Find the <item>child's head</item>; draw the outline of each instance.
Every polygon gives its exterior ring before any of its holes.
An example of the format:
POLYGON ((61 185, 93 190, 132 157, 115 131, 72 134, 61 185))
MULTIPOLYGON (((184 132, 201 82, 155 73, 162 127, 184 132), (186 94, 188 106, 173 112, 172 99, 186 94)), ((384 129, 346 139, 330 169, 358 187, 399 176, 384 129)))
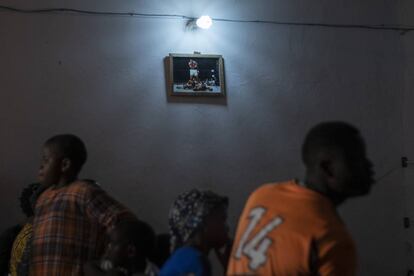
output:
POLYGON ((223 202, 211 210, 211 211, 205 218, 204 223, 204 227, 203 236, 211 247, 217 249, 221 248, 227 243, 229 239, 228 235, 227 212, 227 202, 225 203, 223 202))
POLYGON ((152 255, 150 256, 150 260, 159 267, 162 267, 167 259, 170 257, 170 247, 171 249, 170 243, 171 237, 169 233, 161 233, 156 236, 156 241, 155 248, 152 255))
POLYGON ((41 165, 39 171, 39 180, 43 186, 47 187, 56 184, 64 177, 76 177, 80 171, 87 158, 87 153, 86 148, 82 140, 75 135, 67 134, 54 136, 46 141, 43 148, 43 153, 41 165))
POLYGON ((220 196, 210 191, 202 191, 195 189, 182 194, 174 202, 169 215, 169 221, 171 236, 172 251, 185 244, 195 237, 201 238, 203 243, 209 248, 221 248, 228 240, 227 212, 228 202, 228 198, 220 196))
POLYGON ((155 233, 150 225, 140 220, 130 220, 121 222, 117 225, 116 230, 111 232, 109 235, 109 241, 104 254, 104 260, 111 263, 111 267, 122 267, 128 269, 132 269, 136 272, 144 271, 146 266, 147 258, 152 252, 154 250, 155 242, 155 233))

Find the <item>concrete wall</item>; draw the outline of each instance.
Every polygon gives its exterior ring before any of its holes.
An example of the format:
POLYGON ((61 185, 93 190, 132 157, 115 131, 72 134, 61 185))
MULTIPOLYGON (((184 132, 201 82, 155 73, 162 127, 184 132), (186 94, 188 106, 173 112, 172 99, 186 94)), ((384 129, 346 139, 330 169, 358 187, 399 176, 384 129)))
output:
MULTIPOLYGON (((65 14, 22 14, 0 11, 0 194, 0 230, 22 219, 17 200, 21 188, 36 180, 41 147, 45 139, 57 133, 74 133, 83 138, 89 149, 89 160, 81 176, 98 180, 104 188, 160 231, 166 231, 168 209, 176 195, 193 187, 208 188, 229 196, 231 201, 229 219, 233 228, 249 193, 262 183, 303 176, 304 170, 300 161, 300 148, 303 137, 309 127, 323 120, 346 120, 358 126, 366 138, 369 154, 376 166, 377 177, 396 167, 402 154, 403 116, 402 108, 404 87, 413 83, 404 81, 403 46, 399 32, 350 29, 339 29, 246 23, 215 22, 210 31, 185 32, 185 21, 179 19, 65 14), (170 53, 193 53, 220 54, 224 56, 227 99, 169 99, 166 94, 163 58, 170 53)), ((205 14, 223 18, 363 24, 394 24, 399 18, 395 1, 299 1, 44 1, 28 2, 19 0, 0 3, 28 8, 65 7, 95 10, 179 14, 194 16, 205 14)), ((396 169, 377 184, 370 197, 353 200, 341 207, 341 212, 357 243, 360 259, 360 275, 403 275, 406 265, 402 219, 404 212, 403 171, 396 169)))
MULTIPOLYGON (((413 202, 414 188, 414 132, 414 111, 412 108, 412 104, 414 101, 414 95, 413 91, 414 87, 414 37, 412 31, 401 36, 402 47, 404 54, 404 61, 402 65, 404 69, 404 75, 403 112, 403 121, 404 125, 403 130, 404 146, 403 150, 404 154, 409 160, 410 164, 403 171, 403 176, 404 208, 404 216, 410 219, 410 228, 405 230, 405 241, 406 261, 410 269, 414 271, 414 233, 413 229, 414 217, 414 206, 413 202)), ((404 1, 399 2, 399 23, 406 25, 414 25, 414 21, 411 15, 414 10, 414 3, 411 1, 404 1)))

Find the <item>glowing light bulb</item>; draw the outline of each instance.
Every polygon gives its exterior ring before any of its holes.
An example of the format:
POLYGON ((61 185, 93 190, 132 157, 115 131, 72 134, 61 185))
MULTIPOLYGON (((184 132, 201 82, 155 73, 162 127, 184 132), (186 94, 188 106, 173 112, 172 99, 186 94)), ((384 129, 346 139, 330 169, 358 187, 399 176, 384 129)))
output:
POLYGON ((209 29, 212 24, 212 20, 209 16, 205 15, 204 15, 199 18, 198 18, 196 22, 197 26, 203 29, 209 29))

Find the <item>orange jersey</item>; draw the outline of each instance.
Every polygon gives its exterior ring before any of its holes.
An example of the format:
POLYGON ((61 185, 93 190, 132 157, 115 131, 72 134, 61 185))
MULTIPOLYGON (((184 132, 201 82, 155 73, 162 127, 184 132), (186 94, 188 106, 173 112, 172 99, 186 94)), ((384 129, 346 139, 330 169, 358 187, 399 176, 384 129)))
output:
POLYGON ((305 187, 300 186, 296 181, 292 180, 282 183, 265 185, 256 190, 249 198, 244 209, 239 221, 234 244, 230 258, 227 275, 276 275, 280 276, 301 275, 355 275, 356 265, 356 255, 353 241, 330 200, 322 195, 305 187))

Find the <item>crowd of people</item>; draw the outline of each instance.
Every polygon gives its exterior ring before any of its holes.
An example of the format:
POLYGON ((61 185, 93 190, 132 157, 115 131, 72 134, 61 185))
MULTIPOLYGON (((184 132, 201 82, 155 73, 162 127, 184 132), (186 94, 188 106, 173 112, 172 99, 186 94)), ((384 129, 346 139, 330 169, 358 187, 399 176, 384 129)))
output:
POLYGON ((229 205, 229 198, 210 191, 193 189, 177 196, 171 207, 168 220, 170 232, 157 235, 151 225, 140 219, 130 210, 110 196, 95 180, 77 178, 87 159, 87 151, 84 143, 79 137, 69 134, 57 135, 45 141, 37 182, 29 185, 22 191, 20 199, 22 211, 28 217, 23 224, 12 226, 2 233, 0 239, 0 275, 63 275, 184 275, 205 276, 212 275, 212 268, 208 257, 211 252, 215 253, 222 266, 225 275, 355 275, 357 267, 356 249, 352 239, 336 210, 339 205, 349 198, 368 194, 374 182, 372 164, 367 158, 363 139, 356 127, 344 122, 323 122, 313 127, 305 137, 302 148, 302 159, 307 171, 304 179, 295 179, 265 184, 254 191, 249 197, 241 214, 234 238, 229 232, 227 224, 227 209, 229 205))

